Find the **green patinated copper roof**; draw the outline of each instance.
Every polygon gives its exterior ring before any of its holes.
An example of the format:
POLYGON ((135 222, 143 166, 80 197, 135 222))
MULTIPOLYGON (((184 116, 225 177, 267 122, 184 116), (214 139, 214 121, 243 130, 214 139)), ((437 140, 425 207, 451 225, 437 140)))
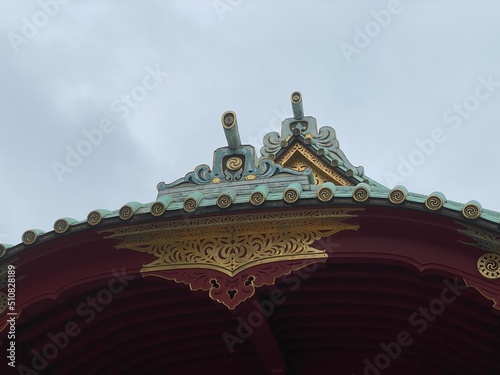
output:
POLYGON ((12 255, 20 251, 26 246, 53 236, 103 225, 109 222, 124 221, 141 216, 155 218, 177 212, 188 217, 202 208, 212 208, 222 211, 232 206, 251 207, 262 206, 276 202, 288 205, 306 201, 332 205, 338 204, 373 205, 388 205, 428 211, 467 221, 480 222, 489 229, 497 231, 500 220, 500 213, 484 209, 475 200, 464 204, 447 200, 442 193, 436 192, 429 195, 410 193, 402 186, 389 189, 366 176, 362 167, 354 167, 341 150, 333 128, 326 126, 318 130, 315 118, 303 115, 302 98, 299 92, 292 93, 292 106, 295 117, 286 119, 281 123, 281 134, 273 132, 265 135, 260 157, 257 156, 253 145, 241 145, 236 116, 233 112, 225 112, 221 118, 228 145, 217 149, 214 154, 212 167, 200 165, 180 179, 170 183, 161 182, 157 185, 158 195, 155 201, 147 203, 129 202, 117 210, 100 209, 91 211, 85 220, 63 218, 56 221, 53 232, 46 233, 38 229, 28 230, 23 234, 22 243, 15 246, 0 244, 0 258, 12 255), (299 144, 320 162, 347 182, 347 186, 329 181, 317 182, 310 167, 300 170, 292 169, 279 164, 280 157, 294 144, 299 144))

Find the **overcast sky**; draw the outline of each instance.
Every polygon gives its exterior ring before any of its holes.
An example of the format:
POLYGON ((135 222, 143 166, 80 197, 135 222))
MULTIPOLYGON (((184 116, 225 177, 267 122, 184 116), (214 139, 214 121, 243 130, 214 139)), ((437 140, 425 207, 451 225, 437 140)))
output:
POLYGON ((0 208, 0 242, 18 244, 25 229, 51 230, 55 219, 70 216, 82 221, 93 208, 117 209, 129 201, 152 202, 156 197, 156 184, 161 181, 172 182, 203 163, 211 165, 213 150, 226 144, 219 117, 228 109, 236 111, 242 140, 260 148, 263 134, 277 130, 282 119, 292 116, 289 99, 292 90, 302 91, 305 114, 316 117, 320 126, 334 126, 343 151, 354 165, 363 165, 368 176, 391 188, 398 183, 417 193, 443 192, 448 199, 463 202, 475 199, 486 208, 500 211, 498 194, 500 150, 500 1, 441 1, 311 1, 204 0, 200 1, 46 0, 39 1, 0 0, 0 208))

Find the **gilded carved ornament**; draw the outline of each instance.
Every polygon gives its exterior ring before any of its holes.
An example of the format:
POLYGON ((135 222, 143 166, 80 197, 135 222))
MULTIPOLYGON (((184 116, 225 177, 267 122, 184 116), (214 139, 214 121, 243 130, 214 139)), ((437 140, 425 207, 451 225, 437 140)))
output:
POLYGON ((495 288, 491 288, 491 283, 498 283, 500 276, 500 236, 492 232, 471 225, 467 225, 462 222, 455 222, 458 224, 467 228, 457 231, 471 238, 474 242, 457 241, 478 248, 485 251, 478 259, 476 263, 477 270, 481 277, 476 279, 472 278, 464 279, 467 286, 474 288, 480 292, 484 297, 493 301, 493 308, 500 310, 500 296, 495 288))
POLYGON ((156 259, 141 269, 143 276, 155 276, 160 277, 189 285, 192 290, 204 290, 209 292, 210 297, 232 309, 253 295, 256 287, 274 284, 277 278, 313 263, 324 262, 328 256, 325 250, 316 249, 312 245, 316 240, 333 235, 344 230, 357 230, 358 226, 344 223, 345 220, 356 217, 352 212, 362 210, 363 209, 337 209, 290 211, 263 213, 253 213, 242 215, 228 215, 206 218, 196 218, 115 228, 102 232, 109 233, 105 238, 122 240, 115 248, 134 250, 152 255, 156 259))
POLYGON ((484 277, 488 279, 500 279, 500 255, 493 253, 486 253, 479 257, 477 263, 477 267, 480 274, 484 277))
POLYGON ((318 185, 329 181, 333 182, 337 185, 344 186, 353 186, 354 184, 335 171, 331 167, 327 165, 316 155, 315 155, 304 146, 297 142, 292 146, 282 155, 275 161, 285 167, 299 171, 303 171, 308 168, 311 169, 315 179, 315 183, 318 185))
POLYGON ((455 222, 458 224, 465 227, 466 229, 457 230, 458 232, 463 234, 474 240, 474 243, 459 241, 460 242, 469 245, 474 246, 487 252, 499 254, 500 256, 500 236, 494 233, 471 225, 467 225, 462 222, 455 222))
POLYGON ((477 263, 477 269, 482 276, 488 279, 496 279, 500 278, 500 236, 492 232, 472 226, 466 225, 462 223, 456 223, 466 227, 466 229, 460 230, 458 232, 463 234, 474 240, 474 243, 469 243, 462 241, 459 242, 476 247, 487 252, 479 257, 477 263))

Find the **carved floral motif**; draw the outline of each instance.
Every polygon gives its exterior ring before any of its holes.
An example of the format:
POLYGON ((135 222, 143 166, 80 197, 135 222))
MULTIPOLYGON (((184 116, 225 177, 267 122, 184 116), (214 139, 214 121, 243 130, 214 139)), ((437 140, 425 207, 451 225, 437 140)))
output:
POLYGON ((315 179, 315 183, 318 185, 328 181, 333 181, 336 185, 345 186, 351 186, 354 184, 328 166, 315 155, 305 147, 299 143, 296 143, 288 149, 284 154, 280 156, 277 162, 288 168, 294 169, 298 171, 302 171, 308 168, 311 169, 315 179))
POLYGON ((150 254, 157 259, 140 269, 144 276, 156 276, 184 283, 194 290, 208 290, 210 297, 232 308, 253 295, 256 287, 274 284, 276 278, 316 262, 325 261, 328 256, 324 250, 319 250, 311 246, 317 240, 345 230, 357 230, 359 226, 343 223, 347 219, 357 216, 350 213, 361 209, 328 209, 324 210, 309 210, 263 213, 253 213, 242 215, 228 215, 205 218, 197 218, 114 228, 104 232, 110 233, 106 238, 123 240, 116 247, 150 254))

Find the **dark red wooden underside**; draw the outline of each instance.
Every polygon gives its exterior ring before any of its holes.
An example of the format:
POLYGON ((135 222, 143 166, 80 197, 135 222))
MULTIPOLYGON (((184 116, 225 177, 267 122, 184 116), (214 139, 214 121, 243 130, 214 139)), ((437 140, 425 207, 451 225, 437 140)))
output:
MULTIPOLYGON (((39 373, 62 374, 331 374, 339 375, 380 374, 500 374, 500 312, 493 307, 493 302, 474 288, 464 288, 465 280, 481 280, 476 268, 476 260, 484 251, 457 241, 473 242, 456 231, 462 227, 450 219, 427 213, 383 207, 369 207, 350 223, 361 225, 359 231, 346 231, 319 241, 314 246, 328 250, 329 258, 326 263, 308 267, 281 278, 275 285, 257 288, 256 294, 233 311, 210 299, 207 292, 190 290, 187 286, 163 279, 141 276, 139 268, 155 259, 149 255, 128 250, 116 250, 114 241, 106 240, 94 230, 71 234, 34 246, 16 257, 18 310, 22 310, 16 324, 16 365, 45 367, 39 373), (52 337, 60 335, 69 324, 75 335, 45 364, 32 358, 38 352, 53 355, 52 337), (99 297, 103 301, 93 308, 87 305, 87 298, 99 297), (399 337, 406 337, 405 346, 393 344, 399 337), (430 308, 429 315, 422 315, 420 308, 430 308), (382 347, 392 348, 392 359, 382 347), (113 281, 117 274, 124 274, 121 281, 113 281)), ((7 327, 1 334, 1 353, 8 353, 7 327)), ((488 288, 499 293, 500 281, 487 281, 488 288)), ((0 374, 9 371, 2 358, 0 374)), ((12 373, 37 373, 25 370, 12 373)))

